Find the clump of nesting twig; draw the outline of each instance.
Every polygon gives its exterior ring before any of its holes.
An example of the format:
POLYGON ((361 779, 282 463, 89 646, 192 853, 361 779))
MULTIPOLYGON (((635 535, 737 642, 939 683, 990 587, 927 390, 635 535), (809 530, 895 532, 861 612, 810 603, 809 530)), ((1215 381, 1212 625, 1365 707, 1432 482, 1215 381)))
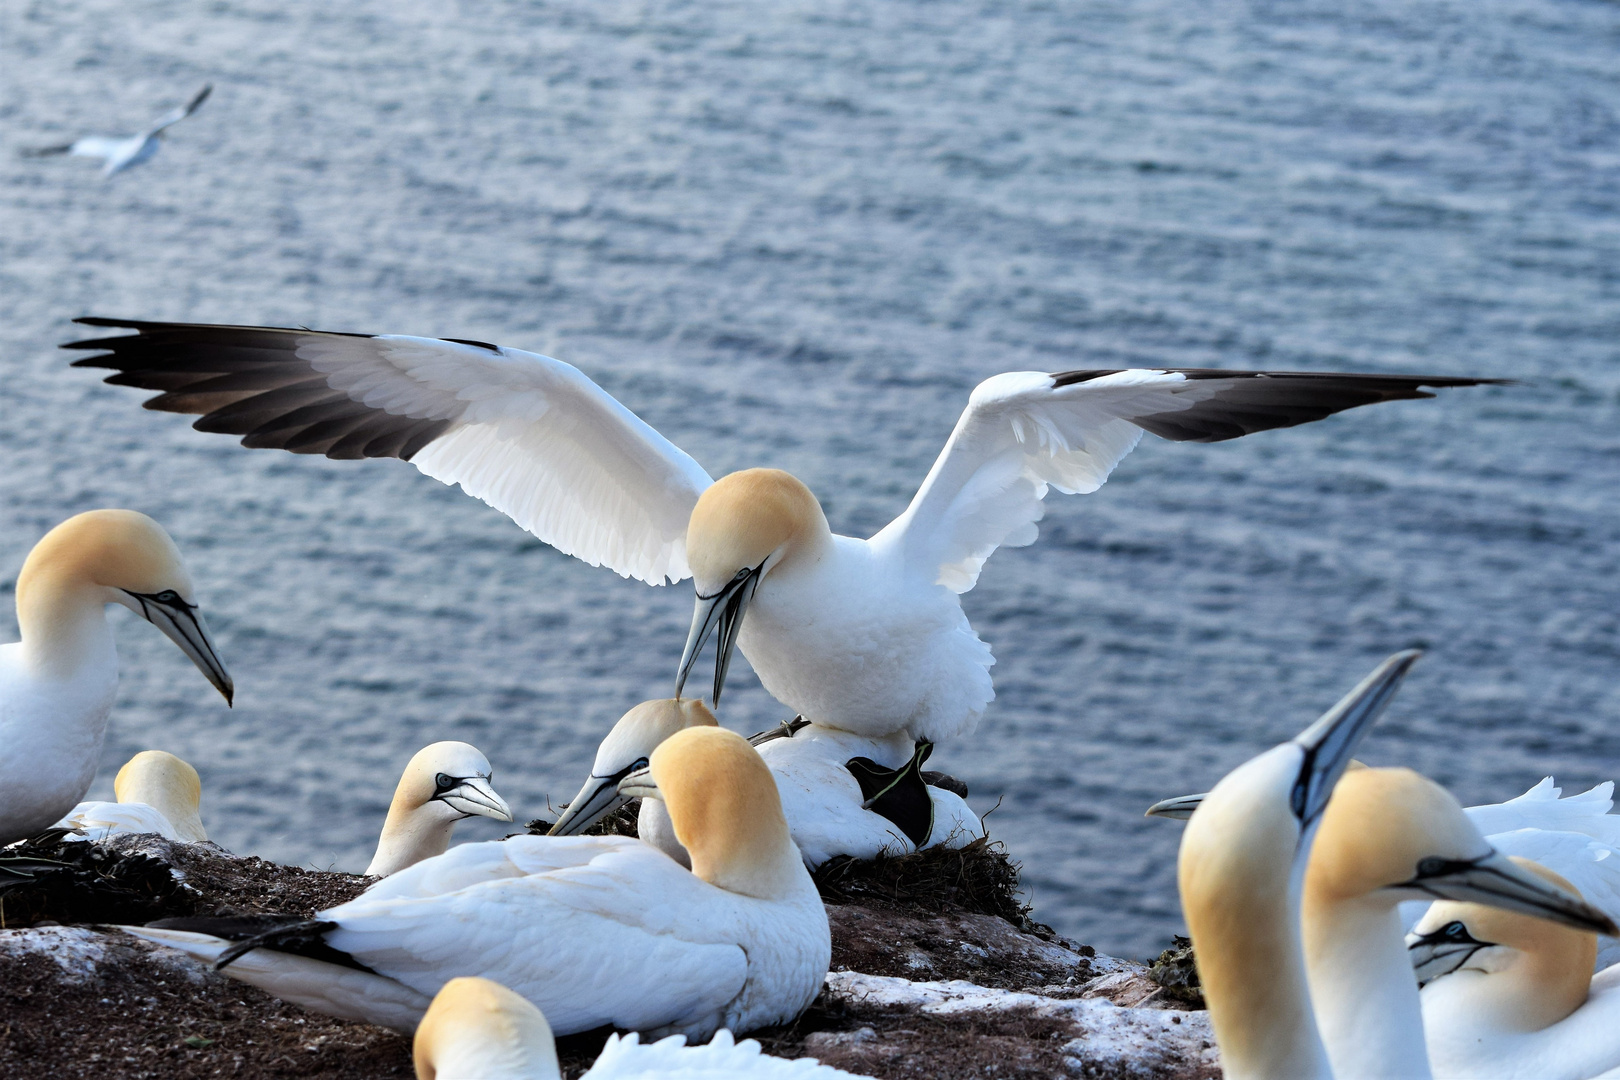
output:
MULTIPOLYGON (((634 838, 639 835, 637 826, 640 804, 640 799, 633 799, 589 826, 581 835, 598 836, 624 836, 634 838)), ((545 835, 553 825, 554 821, 541 818, 526 822, 525 829, 529 835, 545 835)))
POLYGON ((1177 935, 1173 939, 1173 947, 1160 953, 1150 966, 1149 975, 1151 979, 1165 989, 1167 996, 1199 1008, 1205 1007, 1192 944, 1189 938, 1177 935))
POLYGON ((1029 918, 1030 906, 1019 897, 1019 865, 1013 862, 1000 842, 983 837, 957 849, 937 846, 901 856, 882 856, 864 861, 845 856, 834 857, 811 873, 824 900, 834 903, 881 903, 935 914, 955 910, 998 916, 1023 931, 1049 938, 1056 936, 1051 929, 1029 918))
POLYGON ((53 829, 0 851, 0 927, 26 927, 47 919, 63 923, 99 922, 140 924, 160 917, 190 914, 195 910, 198 894, 180 882, 165 862, 142 853, 119 851, 105 845, 68 839, 69 830, 53 829))

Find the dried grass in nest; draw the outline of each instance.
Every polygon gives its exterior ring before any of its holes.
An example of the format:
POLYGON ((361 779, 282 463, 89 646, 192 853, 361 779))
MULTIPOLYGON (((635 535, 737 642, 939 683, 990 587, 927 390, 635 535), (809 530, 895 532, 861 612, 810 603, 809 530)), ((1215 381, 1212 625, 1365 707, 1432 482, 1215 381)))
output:
POLYGON ((1012 861, 1001 843, 984 836, 961 848, 932 847, 902 856, 884 856, 862 861, 848 856, 835 857, 811 872, 822 897, 826 902, 889 905, 935 914, 956 910, 1000 917, 1021 930, 1050 940, 1056 936, 1052 929, 1029 918, 1031 906, 1019 899, 1019 865, 1012 861))
MULTIPOLYGON (((596 836, 622 836, 635 838, 639 836, 637 824, 641 799, 633 799, 596 822, 579 835, 596 836)), ((545 819, 536 819, 525 823, 526 832, 531 835, 546 835, 555 822, 545 819)))

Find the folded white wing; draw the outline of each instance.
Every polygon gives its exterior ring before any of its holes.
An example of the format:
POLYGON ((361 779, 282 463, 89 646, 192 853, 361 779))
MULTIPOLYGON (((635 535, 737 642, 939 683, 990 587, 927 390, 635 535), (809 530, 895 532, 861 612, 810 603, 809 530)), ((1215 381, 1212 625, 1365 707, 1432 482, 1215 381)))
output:
POLYGON ((1472 385, 1482 380, 1441 377, 1314 373, 1131 369, 1114 371, 1012 372, 981 382, 911 505, 872 540, 898 546, 906 565, 959 593, 971 590, 986 559, 999 546, 1024 546, 1034 541, 1049 487, 1068 494, 1094 492, 1146 431, 1177 441, 1222 441, 1257 431, 1315 421, 1345 408, 1381 401, 1430 396, 1420 386, 1472 385))
POLYGON ((1599 784, 1585 792, 1565 798, 1561 797, 1562 789, 1556 786, 1552 777, 1546 777, 1524 794, 1506 802, 1467 808, 1466 812, 1474 825, 1486 836, 1526 829, 1579 833, 1598 839, 1620 850, 1620 815, 1611 814, 1614 783, 1610 781, 1599 784))
POLYGON ((462 488, 500 510, 541 540, 582 560, 656 585, 688 577, 684 538, 691 510, 711 479, 698 464, 571 365, 545 356, 485 344, 402 336, 366 336, 268 328, 80 320, 91 324, 136 328, 138 335, 74 344, 109 351, 79 364, 122 369, 110 381, 166 391, 146 404, 151 409, 204 414, 197 429, 244 435, 243 444, 344 458, 394 456, 410 460, 426 474, 462 488))
POLYGON ((818 1064, 813 1058, 785 1059, 765 1055, 756 1039, 736 1042, 729 1031, 721 1028, 706 1046, 686 1046, 684 1036, 673 1036, 651 1043, 640 1043, 638 1034, 611 1035, 596 1062, 581 1080, 766 1080, 868 1080, 854 1074, 818 1064))
POLYGON ((91 801, 78 804, 52 828, 77 829, 90 841, 100 841, 110 835, 152 833, 176 842, 184 840, 164 814, 148 804, 91 801))
MULTIPOLYGON (((543 872, 496 877, 440 895, 384 897, 381 886, 321 916, 340 923, 325 940, 370 968, 430 996, 452 977, 477 974, 499 981, 538 1006, 558 1033, 571 1033, 604 1025, 643 1030, 713 1015, 739 994, 748 973, 748 958, 737 942, 737 920, 723 892, 702 881, 661 853, 634 840, 604 845, 601 838, 576 838, 520 837, 504 842, 462 846, 517 851, 511 867, 530 862, 543 872), (659 972, 657 983, 649 990, 648 971, 659 972), (594 850, 595 857, 581 863, 572 860, 594 850), (572 852, 557 859, 546 852, 572 852), (571 865, 544 869, 558 861, 571 865)), ((437 860, 427 860, 400 873, 405 875, 437 860)))

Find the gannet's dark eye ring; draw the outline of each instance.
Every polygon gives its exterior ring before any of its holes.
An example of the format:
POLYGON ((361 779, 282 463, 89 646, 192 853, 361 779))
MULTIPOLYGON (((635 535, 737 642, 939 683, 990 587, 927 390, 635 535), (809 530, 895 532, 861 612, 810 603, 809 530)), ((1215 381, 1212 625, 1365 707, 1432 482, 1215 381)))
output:
POLYGON ((441 772, 437 774, 435 778, 436 788, 436 793, 442 793, 447 791, 454 787, 457 783, 457 779, 441 772))
POLYGON ((1460 921, 1454 921, 1444 926, 1441 932, 1444 937, 1450 940, 1459 941, 1467 939, 1469 936, 1466 925, 1460 921))
POLYGON ((179 595, 173 590, 164 590, 155 594, 151 598, 156 602, 168 605, 172 605, 181 601, 179 595))

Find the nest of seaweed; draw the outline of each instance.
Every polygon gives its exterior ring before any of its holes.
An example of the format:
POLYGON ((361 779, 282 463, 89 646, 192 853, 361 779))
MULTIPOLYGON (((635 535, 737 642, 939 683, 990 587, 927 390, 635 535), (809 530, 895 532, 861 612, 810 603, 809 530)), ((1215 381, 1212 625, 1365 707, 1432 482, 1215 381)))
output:
POLYGON ((107 922, 141 924, 164 916, 193 914, 198 894, 178 881, 167 864, 144 853, 119 851, 97 843, 64 839, 71 830, 52 829, 0 851, 0 927, 29 926, 47 918, 62 923, 107 922))
POLYGON ((937 846, 904 855, 861 860, 846 856, 832 858, 811 873, 823 899, 829 903, 883 906, 935 914, 956 910, 999 917, 1025 932, 1050 940, 1057 936, 1052 929, 1029 918, 1031 906, 1019 897, 1019 864, 1012 861, 1001 842, 982 837, 959 849, 937 846))
POLYGON ((1151 979, 1165 989, 1167 996, 1199 1009, 1206 1008, 1203 996, 1193 948, 1189 938, 1176 935, 1171 948, 1163 951, 1150 965, 1148 974, 1151 979))

